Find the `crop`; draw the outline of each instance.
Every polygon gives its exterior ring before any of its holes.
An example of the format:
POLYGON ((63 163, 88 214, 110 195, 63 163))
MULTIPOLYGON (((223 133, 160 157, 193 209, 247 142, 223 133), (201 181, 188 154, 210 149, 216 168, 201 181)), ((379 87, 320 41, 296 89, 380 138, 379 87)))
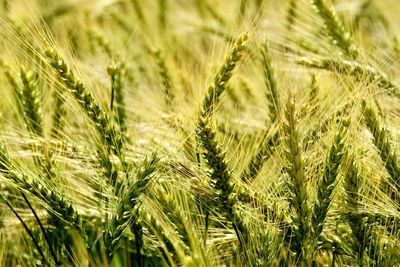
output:
POLYGON ((400 4, 394 0, 220 0, 118 0, 102 1, 0 0, 0 80, 2 87, 0 102, 0 266, 360 266, 400 266, 400 163, 398 157, 400 108, 400 70, 397 63, 400 58, 398 34, 400 4))

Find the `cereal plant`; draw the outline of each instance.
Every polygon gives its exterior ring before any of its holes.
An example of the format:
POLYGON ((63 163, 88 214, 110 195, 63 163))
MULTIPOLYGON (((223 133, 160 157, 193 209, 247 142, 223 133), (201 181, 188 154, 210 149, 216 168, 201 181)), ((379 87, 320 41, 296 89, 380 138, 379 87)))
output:
POLYGON ((0 266, 354 266, 400 266, 400 162, 397 156, 400 144, 400 68, 397 63, 400 59, 400 3, 396 0, 100 0, 0 0, 0 80, 2 87, 0 102, 0 266))

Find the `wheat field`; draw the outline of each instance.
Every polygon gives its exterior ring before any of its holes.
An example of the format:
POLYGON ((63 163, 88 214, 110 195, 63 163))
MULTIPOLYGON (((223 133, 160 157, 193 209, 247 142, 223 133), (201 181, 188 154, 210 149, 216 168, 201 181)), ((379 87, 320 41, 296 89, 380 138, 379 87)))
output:
POLYGON ((0 266, 317 266, 400 266, 400 163, 397 156, 400 139, 400 31, 400 3, 395 0, 255 0, 0 0, 0 266))

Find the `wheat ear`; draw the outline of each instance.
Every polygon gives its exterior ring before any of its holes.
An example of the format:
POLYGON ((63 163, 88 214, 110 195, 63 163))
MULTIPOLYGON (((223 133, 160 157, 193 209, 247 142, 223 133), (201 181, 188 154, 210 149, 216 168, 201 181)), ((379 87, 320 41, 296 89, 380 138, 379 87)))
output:
POLYGON ((264 74, 264 78, 267 90, 266 91, 266 95, 268 102, 269 112, 271 122, 275 122, 275 121, 279 116, 279 96, 274 73, 271 62, 267 46, 267 44, 264 44, 261 49, 261 58, 263 69, 264 74))
POLYGON ((118 156, 123 164, 125 164, 124 148, 124 144, 121 133, 114 126, 110 118, 103 110, 83 83, 77 80, 68 66, 55 50, 47 50, 45 53, 49 60, 50 64, 58 74, 66 86, 74 96, 77 101, 95 125, 98 132, 105 144, 111 150, 118 156))
POLYGON ((234 189, 232 182, 231 174, 225 160, 225 155, 221 150, 216 140, 215 133, 211 127, 209 118, 204 118, 200 117, 197 122, 196 135, 198 143, 204 148, 204 152, 202 155, 206 162, 210 170, 208 173, 210 180, 210 184, 218 198, 218 204, 225 214, 228 221, 232 222, 233 227, 241 243, 247 239, 248 231, 244 224, 242 219, 237 212, 235 206, 237 199, 233 193, 234 189))
POLYGON ((358 55, 358 48, 357 46, 351 37, 350 32, 346 31, 342 23, 337 16, 332 6, 328 4, 326 0, 312 0, 312 3, 315 9, 320 16, 324 22, 324 26, 329 36, 334 44, 342 51, 345 56, 352 59, 356 59, 358 55))
POLYGON ((339 131, 334 137, 334 140, 326 159, 324 172, 322 178, 319 183, 317 193, 317 197, 316 202, 313 209, 312 218, 313 233, 315 240, 319 240, 318 239, 322 232, 324 225, 333 197, 333 191, 335 188, 337 181, 337 177, 339 172, 339 168, 342 162, 343 157, 345 153, 345 148, 344 137, 348 122, 347 121, 343 121, 339 131))
POLYGON ((362 102, 364 120, 365 124, 371 133, 373 137, 373 142, 376 148, 378 149, 379 155, 383 162, 385 167, 389 174, 391 179, 391 184, 395 185, 398 192, 400 191, 400 168, 397 156, 391 146, 389 139, 389 135, 388 131, 381 126, 375 113, 373 109, 369 107, 367 107, 365 102, 362 102))
POLYGON ((245 49, 248 36, 247 34, 242 34, 238 39, 234 45, 233 49, 230 54, 226 59, 224 63, 221 67, 216 75, 215 75, 213 83, 209 88, 203 101, 201 112, 201 117, 205 118, 211 115, 215 107, 218 102, 221 95, 227 87, 228 82, 232 76, 235 68, 241 58, 243 54, 243 50, 245 49))
POLYGON ((123 134, 126 134, 126 109, 125 105, 124 86, 123 78, 122 77, 124 73, 122 64, 112 64, 108 66, 107 71, 111 79, 112 95, 111 103, 110 104, 111 110, 113 110, 114 104, 114 98, 116 103, 116 114, 115 119, 118 123, 123 134))
POLYGON ((151 182, 159 160, 157 154, 153 153, 148 159, 146 158, 141 164, 137 172, 137 181, 132 184, 128 184, 126 188, 122 191, 122 195, 119 197, 116 209, 116 213, 109 219, 107 218, 103 235, 108 260, 111 261, 122 240, 125 230, 136 223, 137 218, 141 202, 140 197, 148 191, 151 182))
POLYGON ((80 214, 78 212, 71 203, 70 203, 57 192, 44 186, 39 182, 41 178, 33 177, 35 178, 29 177, 25 174, 16 171, 13 162, 9 156, 3 145, 0 144, 0 171, 5 177, 13 182, 17 186, 23 190, 30 193, 37 198, 44 202, 49 204, 49 212, 57 216, 58 216, 78 230, 81 236, 87 245, 87 237, 80 214))
POLYGON ((293 97, 289 95, 286 105, 285 112, 285 119, 283 123, 285 150, 285 154, 287 162, 287 167, 286 169, 289 176, 287 180, 287 185, 289 189, 290 195, 288 199, 290 206, 293 211, 291 214, 291 218, 294 224, 294 228, 293 232, 295 239, 295 245, 300 262, 308 262, 311 258, 310 252, 311 248, 310 240, 310 209, 307 188, 307 180, 305 174, 304 165, 302 157, 299 135, 296 128, 295 103, 293 97))

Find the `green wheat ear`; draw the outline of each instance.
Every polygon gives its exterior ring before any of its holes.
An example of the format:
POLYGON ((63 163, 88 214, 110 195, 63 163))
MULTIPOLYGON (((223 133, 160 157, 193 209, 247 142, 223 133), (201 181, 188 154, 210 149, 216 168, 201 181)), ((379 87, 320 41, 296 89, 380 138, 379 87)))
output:
POLYGON ((317 12, 324 21, 324 26, 328 34, 332 41, 336 46, 340 48, 340 49, 346 57, 353 59, 357 58, 359 53, 357 46, 351 37, 350 32, 346 31, 342 23, 337 16, 332 6, 328 4, 326 0, 312 0, 312 4, 317 12))
POLYGON ((35 134, 42 136, 43 134, 43 124, 41 110, 42 102, 39 96, 38 79, 37 74, 32 72, 28 72, 23 69, 21 69, 19 73, 20 82, 16 81, 9 71, 5 72, 7 78, 10 84, 13 89, 15 98, 18 103, 18 109, 23 115, 27 129, 35 134))
POLYGON ((202 107, 200 112, 200 116, 204 118, 209 117, 212 113, 215 107, 218 103, 221 95, 227 88, 227 84, 232 76, 234 70, 241 58, 246 47, 246 42, 248 38, 248 34, 242 34, 238 39, 234 45, 233 49, 229 55, 225 60, 224 64, 223 64, 214 78, 213 84, 209 88, 203 101, 202 107))
MULTIPOLYGON (((259 147, 250 160, 250 161, 243 172, 242 171, 241 178, 243 182, 250 183, 253 181, 260 171, 264 164, 272 154, 278 141, 280 132, 276 131, 271 134, 269 130, 263 133, 264 137, 263 142, 259 147)), ((268 102, 269 114, 270 120, 272 123, 276 122, 279 117, 280 111, 280 104, 279 95, 277 87, 274 73, 268 53, 267 44, 264 44, 261 48, 261 60, 263 68, 264 78, 265 83, 266 87, 266 95, 268 102)))
POLYGON ((119 247, 123 237, 125 230, 136 223, 139 211, 139 207, 141 203, 140 197, 148 191, 156 170, 159 159, 156 153, 153 153, 150 157, 145 159, 140 165, 136 175, 137 179, 135 183, 127 184, 118 200, 116 208, 116 213, 111 216, 111 218, 106 217, 105 228, 103 235, 108 260, 111 261, 115 253, 119 247))
POLYGON ((115 97, 116 108, 115 119, 118 123, 122 133, 126 136, 126 111, 124 91, 124 83, 123 78, 124 70, 122 64, 112 64, 108 66, 107 71, 110 77, 111 81, 112 94, 110 107, 113 112, 114 102, 115 97))
POLYGON ((238 237, 242 244, 248 239, 248 231, 242 219, 237 212, 235 206, 237 202, 237 198, 234 194, 234 187, 232 184, 232 178, 225 159, 225 155, 218 144, 216 138, 215 133, 211 127, 210 120, 209 118, 205 118, 200 117, 197 123, 196 134, 198 143, 203 147, 204 151, 202 155, 206 162, 210 170, 207 172, 210 179, 210 185, 213 189, 218 199, 218 204, 225 214, 229 222, 232 222, 233 227, 238 237))
POLYGON ((45 186, 40 182, 42 177, 31 177, 19 171, 18 168, 8 154, 4 146, 0 143, 0 172, 7 179, 11 181, 20 189, 29 193, 38 199, 49 205, 48 211, 53 214, 61 218, 76 229, 85 242, 86 246, 88 246, 88 240, 81 216, 74 206, 65 198, 57 192, 45 186))
POLYGON ((350 215, 349 224, 352 232, 353 238, 354 249, 355 255, 361 267, 364 263, 364 252, 366 248, 367 244, 366 235, 368 232, 368 227, 365 226, 365 223, 360 215, 358 214, 360 193, 360 186, 362 182, 362 178, 359 173, 356 165, 354 160, 354 156, 350 155, 348 160, 347 169, 345 176, 345 181, 346 199, 347 207, 354 214, 350 215))
POLYGON ((287 184, 290 194, 288 198, 289 203, 292 210, 291 217, 295 227, 294 231, 295 245, 300 262, 309 262, 311 259, 311 249, 312 249, 310 237, 311 226, 309 221, 310 219, 311 212, 307 190, 307 180, 304 168, 304 162, 303 162, 299 135, 296 126, 296 114, 295 103, 293 97, 289 95, 286 105, 285 112, 285 119, 283 123, 283 127, 285 148, 285 153, 287 164, 286 172, 288 173, 287 184))
POLYGON ((365 124, 371 133, 373 137, 373 142, 378 151, 384 165, 390 176, 391 184, 395 185, 397 192, 400 192, 400 168, 396 153, 392 148, 391 144, 389 141, 389 132, 381 126, 379 122, 375 112, 371 107, 367 107, 365 100, 362 104, 362 108, 364 119, 365 124))
POLYGON ((311 115, 313 115, 318 111, 319 103, 318 98, 319 88, 315 75, 312 75, 311 78, 310 85, 310 89, 308 105, 309 106, 311 115))
POLYGON ((28 127, 30 129, 39 136, 43 135, 43 131, 41 111, 41 99, 39 98, 38 85, 38 79, 37 75, 31 72, 27 72, 22 69, 21 68, 20 75, 23 87, 22 91, 23 101, 23 107, 28 127))
POLYGON ((338 133, 334 136, 334 140, 326 159, 324 172, 322 178, 319 183, 317 191, 317 197, 316 202, 313 209, 312 218, 313 234, 316 242, 317 241, 322 232, 326 219, 333 197, 333 191, 337 183, 337 177, 339 172, 339 168, 342 162, 343 157, 346 152, 344 138, 349 123, 347 120, 343 120, 338 133))
POLYGON ((292 32, 295 21, 298 15, 297 12, 297 1, 295 0, 290 0, 288 10, 287 8, 286 25, 287 30, 290 34, 292 32))
POLYGON ((355 61, 345 60, 341 60, 318 58, 303 58, 299 60, 298 59, 297 63, 304 66, 312 68, 321 69, 337 72, 337 73, 354 77, 356 81, 361 82, 367 81, 367 82, 372 84, 375 83, 380 87, 386 90, 389 95, 393 95, 400 99, 400 91, 397 85, 390 80, 388 76, 384 73, 373 67, 369 65, 364 65, 359 63, 355 61))
POLYGON ((276 83, 275 77, 270 58, 267 46, 267 44, 264 44, 261 49, 261 59, 263 67, 264 77, 265 82, 267 90, 266 91, 266 96, 268 101, 269 113, 271 122, 275 122, 279 115, 280 104, 279 97, 278 89, 276 83))
POLYGON ((118 156, 123 164, 125 164, 124 145, 121 133, 114 126, 110 118, 103 110, 83 83, 77 80, 68 66, 55 50, 47 50, 45 53, 49 60, 50 64, 73 95, 82 108, 95 125, 98 132, 104 142, 105 145, 118 156))

